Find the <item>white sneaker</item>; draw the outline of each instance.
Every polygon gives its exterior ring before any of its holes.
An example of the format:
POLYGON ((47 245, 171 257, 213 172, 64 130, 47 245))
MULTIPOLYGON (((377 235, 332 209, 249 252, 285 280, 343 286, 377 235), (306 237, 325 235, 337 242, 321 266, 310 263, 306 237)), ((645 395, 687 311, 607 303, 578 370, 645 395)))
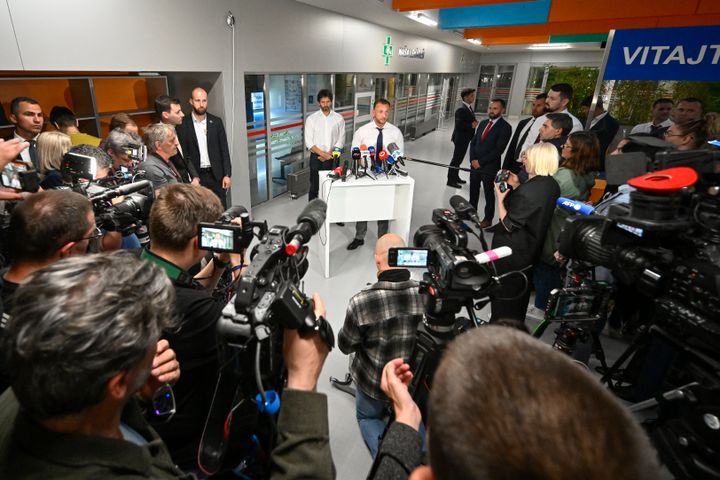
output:
POLYGON ((532 304, 530 304, 527 310, 526 314, 526 318, 529 318, 537 320, 542 320, 545 316, 545 312, 542 310, 536 307, 532 304))

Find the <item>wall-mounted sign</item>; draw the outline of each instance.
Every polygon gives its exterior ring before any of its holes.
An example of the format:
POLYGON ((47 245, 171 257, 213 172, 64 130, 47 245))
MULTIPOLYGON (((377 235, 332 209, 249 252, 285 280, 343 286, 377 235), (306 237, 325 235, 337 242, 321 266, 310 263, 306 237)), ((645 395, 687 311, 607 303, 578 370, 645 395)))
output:
POLYGON ((608 80, 688 80, 707 81, 720 79, 720 26, 699 26, 691 27, 615 30, 604 78, 608 80))
POLYGON ((425 53, 425 49, 415 48, 410 48, 406 45, 399 48, 398 51, 398 56, 403 57, 411 58, 424 59, 425 53))
POLYGON ((386 38, 386 42, 383 46, 383 56, 385 61, 385 65, 388 66, 389 64, 390 59, 393 55, 392 50, 391 36, 388 35, 386 38))

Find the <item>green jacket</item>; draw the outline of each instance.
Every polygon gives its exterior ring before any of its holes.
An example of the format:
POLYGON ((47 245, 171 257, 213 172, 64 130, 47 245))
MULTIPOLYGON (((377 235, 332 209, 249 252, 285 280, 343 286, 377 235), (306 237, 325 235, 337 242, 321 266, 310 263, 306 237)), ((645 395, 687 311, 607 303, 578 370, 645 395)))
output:
MULTIPOLYGON (((565 167, 560 167, 553 177, 560 186, 560 196, 574 200, 585 201, 589 198, 596 176, 595 172, 580 175, 565 167)), ((560 207, 556 207, 547 233, 545 238, 541 255, 541 260, 550 265, 558 265, 554 259, 554 252, 557 251, 559 243, 558 238, 565 224, 565 220, 572 213, 560 207)))

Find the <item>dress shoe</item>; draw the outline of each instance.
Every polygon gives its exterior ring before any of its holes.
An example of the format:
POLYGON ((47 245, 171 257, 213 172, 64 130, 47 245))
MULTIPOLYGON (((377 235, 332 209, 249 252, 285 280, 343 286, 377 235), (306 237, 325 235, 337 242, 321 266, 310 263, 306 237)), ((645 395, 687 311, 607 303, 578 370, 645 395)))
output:
POLYGON ((480 222, 480 227, 481 229, 485 229, 491 226, 492 224, 492 222, 488 220, 485 219, 480 222))
POLYGON ((467 181, 460 179, 458 179, 457 182, 458 183, 462 185, 467 183, 467 181))
POLYGON ((347 247, 348 250, 353 250, 360 246, 364 245, 364 240, 362 239, 353 239, 353 240, 347 247))
POLYGON ((456 188, 458 189, 462 188, 460 184, 456 183, 448 182, 446 185, 450 187, 456 188))
POLYGON ((343 222, 337 222, 337 225, 343 227, 345 226, 345 223, 343 222))

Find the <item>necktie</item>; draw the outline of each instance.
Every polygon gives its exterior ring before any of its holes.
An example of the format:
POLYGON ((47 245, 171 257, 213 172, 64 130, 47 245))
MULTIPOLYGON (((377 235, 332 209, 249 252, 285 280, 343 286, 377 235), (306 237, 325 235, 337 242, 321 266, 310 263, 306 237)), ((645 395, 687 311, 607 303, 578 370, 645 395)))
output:
POLYGON ((29 153, 31 160, 32 163, 36 169, 38 169, 37 154, 36 145, 37 147, 37 142, 35 139, 31 139, 30 141, 29 139, 29 153))
MULTIPOLYGON (((533 125, 536 119, 534 118, 533 118, 526 127, 525 131, 519 140, 516 147, 521 149, 524 144, 533 125)), ((518 157, 522 150, 518 151, 516 150, 515 154, 516 158, 515 157, 516 161, 518 157)))
POLYGON ((379 132, 377 137, 376 148, 376 152, 378 153, 383 150, 383 129, 381 128, 377 128, 378 132, 379 132))
POLYGON ((486 137, 491 129, 493 125, 493 121, 489 121, 483 132, 481 136, 481 141, 484 141, 486 137))

